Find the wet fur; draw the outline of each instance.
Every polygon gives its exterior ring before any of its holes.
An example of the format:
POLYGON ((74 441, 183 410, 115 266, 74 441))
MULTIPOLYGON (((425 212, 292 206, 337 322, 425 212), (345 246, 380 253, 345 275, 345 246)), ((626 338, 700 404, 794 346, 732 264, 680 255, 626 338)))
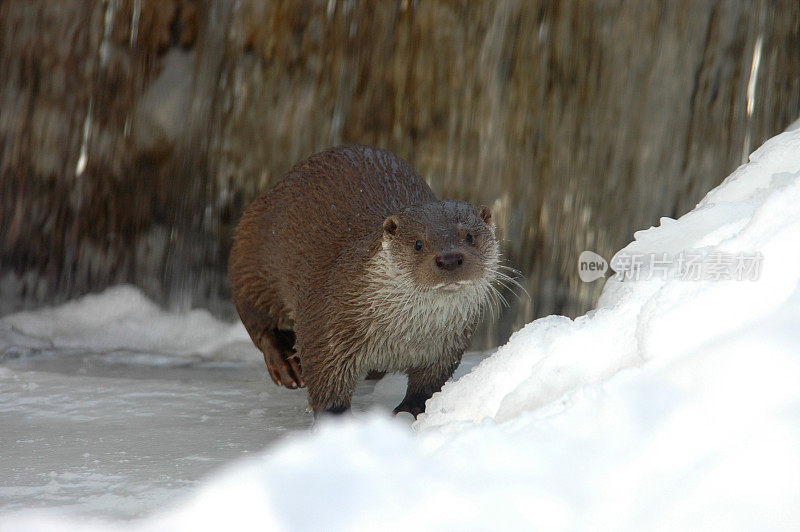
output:
POLYGON ((498 259, 497 244, 488 212, 460 202, 439 202, 428 186, 405 161, 386 151, 362 146, 351 146, 324 151, 295 166, 275 187, 254 201, 245 213, 237 230, 229 266, 234 303, 254 343, 263 351, 268 364, 297 355, 313 412, 347 410, 358 377, 369 371, 406 371, 410 377, 406 397, 395 411, 422 412, 425 401, 453 374, 484 309, 489 303, 498 259), (471 278, 454 289, 440 287, 449 274, 427 266, 442 249, 456 249, 464 254, 463 275, 471 278), (476 234, 475 245, 464 246, 463 237, 466 230, 476 234), (424 252, 409 251, 415 240, 425 238, 424 252))

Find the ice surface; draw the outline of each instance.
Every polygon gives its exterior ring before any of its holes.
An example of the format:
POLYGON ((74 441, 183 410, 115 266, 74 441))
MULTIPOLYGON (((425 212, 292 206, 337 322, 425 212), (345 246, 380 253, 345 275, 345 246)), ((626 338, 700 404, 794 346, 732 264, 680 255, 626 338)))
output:
MULTIPOLYGON (((125 526, 150 530, 228 529, 512 529, 797 529, 800 525, 800 236, 800 129, 771 138, 689 214, 635 234, 635 240, 617 255, 694 255, 707 267, 722 254, 760 254, 760 267, 754 280, 684 280, 675 262, 660 272, 646 265, 637 278, 609 278, 596 309, 574 320, 554 315, 528 324, 503 347, 433 397, 411 431, 406 420, 390 419, 384 411, 308 429, 300 404, 263 385, 264 375, 240 328, 216 323, 207 315, 174 316, 157 310, 128 288, 100 295, 142 311, 92 312, 83 300, 73 308, 18 315, 2 321, 0 383, 3 446, 4 508, 75 507, 93 516, 149 514, 125 526), (199 482, 204 472, 245 453, 252 454, 199 482), (157 503, 179 494, 183 499, 164 509, 157 503), (280 435, 285 436, 263 452, 249 453, 280 435)), ((26 530, 121 526, 115 521, 92 522, 53 516, 39 510, 4 516, 0 528, 26 530)), ((390 407, 392 394, 403 393, 401 380, 359 389, 360 410, 373 401, 390 407)))
MULTIPOLYGON (((0 323, 0 511, 41 508, 95 517, 130 518, 149 514, 198 486, 201 478, 222 464, 262 449, 280 437, 311 428, 312 418, 306 411, 305 392, 276 387, 270 381, 260 354, 242 326, 219 322, 202 310, 180 315, 162 311, 133 287, 121 286, 55 308, 7 316, 0 323)), ((398 404, 405 390, 405 377, 389 375, 380 382, 360 382, 354 398, 354 408, 360 417, 373 407, 388 410, 398 404)), ((458 374, 467 373, 486 354, 470 353, 458 374)))
POLYGON ((257 450, 287 431, 308 428, 303 399, 265 385, 260 366, 241 363, 211 363, 187 359, 117 350, 104 354, 54 349, 4 361, 0 375, 0 471, 0 502, 4 509, 56 506, 94 516, 132 517, 157 508, 197 483, 199 477, 226 461, 257 450), (279 405, 281 417, 272 417, 264 405, 279 405))

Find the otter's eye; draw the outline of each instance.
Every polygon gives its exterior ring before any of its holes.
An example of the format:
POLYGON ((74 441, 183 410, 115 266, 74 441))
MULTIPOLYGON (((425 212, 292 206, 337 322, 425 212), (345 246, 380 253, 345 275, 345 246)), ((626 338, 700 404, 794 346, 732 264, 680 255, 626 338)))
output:
POLYGON ((465 237, 466 242, 470 244, 471 244, 474 242, 474 238, 472 234, 471 233, 467 233, 465 237))
POLYGON ((420 240, 416 240, 414 244, 414 249, 417 251, 421 251, 423 247, 423 242, 420 240))

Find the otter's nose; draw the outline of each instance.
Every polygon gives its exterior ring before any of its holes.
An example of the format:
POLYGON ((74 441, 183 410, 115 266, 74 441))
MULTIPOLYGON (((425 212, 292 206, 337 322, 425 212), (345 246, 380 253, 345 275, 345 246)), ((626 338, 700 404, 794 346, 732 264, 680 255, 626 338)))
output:
POLYGON ((460 253, 449 253, 442 255, 436 255, 435 260, 436 264, 439 268, 452 271, 460 267, 463 263, 463 255, 460 253))

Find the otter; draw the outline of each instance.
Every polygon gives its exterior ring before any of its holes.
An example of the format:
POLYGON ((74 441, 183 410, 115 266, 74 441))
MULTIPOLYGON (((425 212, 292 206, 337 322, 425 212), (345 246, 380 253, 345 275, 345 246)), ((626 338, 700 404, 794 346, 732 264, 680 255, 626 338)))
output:
POLYGON ((297 164, 272 188, 252 202, 243 215, 236 230, 228 265, 234 305, 254 344, 262 351, 272 381, 289 388, 306 387, 313 414, 347 412, 359 376, 368 373, 373 377, 389 372, 405 372, 408 376, 407 393, 394 412, 408 412, 415 416, 424 411, 426 401, 452 376, 485 309, 500 296, 493 284, 498 278, 499 250, 490 208, 457 201, 441 201, 406 161, 383 149, 357 145, 327 149, 297 164))

